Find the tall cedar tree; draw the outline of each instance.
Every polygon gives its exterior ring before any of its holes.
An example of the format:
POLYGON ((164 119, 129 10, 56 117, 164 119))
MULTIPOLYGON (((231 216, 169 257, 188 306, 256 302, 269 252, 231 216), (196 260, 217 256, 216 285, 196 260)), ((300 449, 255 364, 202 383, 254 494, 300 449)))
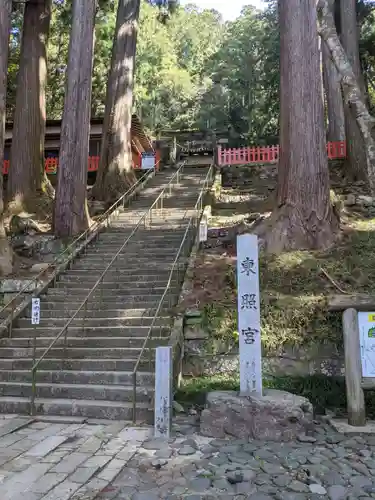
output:
MULTIPOLYGON (((375 195, 375 119, 370 115, 363 89, 361 80, 353 69, 350 60, 339 39, 336 28, 333 16, 327 0, 318 0, 319 30, 321 36, 329 50, 341 79, 345 105, 351 114, 351 119, 355 119, 360 135, 360 140, 364 162, 359 165, 363 169, 368 180, 372 194, 375 195)), ((354 144, 348 144, 350 148, 354 144)))
POLYGON ((281 153, 280 157, 277 196, 277 206, 266 226, 265 245, 267 252, 276 253, 291 249, 313 249, 326 248, 333 243, 339 228, 339 222, 333 211, 330 200, 328 161, 326 152, 323 113, 323 105, 321 94, 320 59, 317 26, 316 0, 279 0, 280 38, 280 105, 280 139, 281 153))
MULTIPOLYGON (((324 40, 322 43, 323 67, 323 76, 326 99, 327 107, 328 124, 327 137, 328 141, 345 141, 345 120, 343 98, 341 87, 340 76, 331 57, 331 54, 324 40)), ((335 7, 335 0, 329 0, 328 3, 333 14, 335 7)))
POLYGON ((93 189, 93 195, 97 198, 109 201, 114 200, 124 193, 129 186, 136 180, 132 168, 131 139, 131 126, 135 62, 138 25, 140 6, 140 0, 119 0, 118 6, 115 32, 113 44, 111 65, 108 79, 102 141, 99 167, 96 182, 93 189))
POLYGON ((17 85, 16 102, 12 140, 10 168, 7 186, 7 193, 11 211, 33 210, 40 207, 41 197, 48 203, 53 195, 53 189, 45 173, 44 162, 44 145, 46 114, 47 53, 47 46, 51 16, 51 0, 29 0, 25 5, 19 72, 17 78, 17 85))
MULTIPOLYGON (((2 0, 0 3, 0 164, 2 167, 4 160, 5 126, 6 106, 6 94, 7 78, 8 52, 9 36, 11 24, 11 20, 12 0, 2 0)), ((12 252, 6 234, 4 224, 4 211, 3 188, 3 176, 1 170, 0 175, 0 275, 9 275, 12 271, 12 252)))
MULTIPOLYGON (((357 14, 356 12, 357 0, 340 0, 341 41, 355 76, 359 84, 361 92, 365 92, 364 82, 362 75, 359 52, 359 30, 357 22, 357 14)), ((366 179, 367 175, 366 170, 366 160, 364 150, 364 145, 361 133, 355 117, 350 106, 346 103, 345 108, 345 117, 348 158, 348 164, 349 170, 355 179, 366 179)))
POLYGON ((67 237, 76 235, 85 230, 89 224, 86 193, 89 146, 91 94, 94 36, 94 23, 96 7, 94 0, 73 0, 72 15, 72 26, 69 46, 66 89, 62 123, 58 175, 54 219, 54 229, 57 237, 67 237))

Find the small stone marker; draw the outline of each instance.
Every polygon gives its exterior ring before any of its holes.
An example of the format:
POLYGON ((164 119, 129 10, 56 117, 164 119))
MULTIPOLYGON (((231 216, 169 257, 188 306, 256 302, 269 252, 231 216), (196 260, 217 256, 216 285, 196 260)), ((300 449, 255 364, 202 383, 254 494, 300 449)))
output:
POLYGON ((238 324, 239 340, 240 362, 240 392, 244 395, 251 393, 256 393, 261 396, 262 392, 261 336, 260 319, 259 280, 259 274, 258 239, 256 235, 245 234, 237 236, 237 276, 238 298, 238 324))
POLYGON ((199 241, 200 243, 208 241, 207 240, 208 229, 207 218, 204 216, 203 216, 200 222, 199 231, 199 241))
POLYGON ((38 325, 40 322, 40 299, 38 298, 32 298, 32 303, 31 320, 31 324, 34 325, 38 325))
POLYGON ((154 423, 155 427, 154 434, 156 438, 161 437, 170 438, 171 417, 172 385, 172 354, 170 345, 165 347, 156 347, 156 353, 155 376, 155 418, 154 423))

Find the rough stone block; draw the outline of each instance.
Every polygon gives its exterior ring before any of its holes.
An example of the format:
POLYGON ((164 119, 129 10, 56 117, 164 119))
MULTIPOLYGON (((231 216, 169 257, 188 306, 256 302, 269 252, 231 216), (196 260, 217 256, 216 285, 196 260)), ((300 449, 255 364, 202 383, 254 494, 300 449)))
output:
POLYGON ((274 441, 290 441, 311 428, 313 419, 313 409, 311 403, 305 398, 287 392, 267 389, 262 397, 254 395, 248 396, 241 396, 236 392, 229 391, 225 392, 218 391, 209 393, 207 397, 207 406, 201 415, 200 431, 203 435, 220 438, 232 436, 242 439, 256 439, 274 441))

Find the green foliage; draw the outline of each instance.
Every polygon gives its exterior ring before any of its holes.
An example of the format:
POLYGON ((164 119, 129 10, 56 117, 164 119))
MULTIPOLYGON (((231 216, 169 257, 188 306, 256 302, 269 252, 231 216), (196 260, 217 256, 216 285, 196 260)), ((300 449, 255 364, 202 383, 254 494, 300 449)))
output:
MULTIPOLYGON (((277 7, 275 0, 269 0, 267 9, 261 12, 253 7, 245 7, 240 17, 232 22, 225 22, 216 10, 202 10, 192 3, 183 7, 175 0, 142 0, 137 50, 134 107, 149 130, 154 133, 162 129, 198 128, 202 130, 214 128, 228 132, 231 145, 273 143, 277 142, 279 110, 279 45, 277 7)), ((62 1, 54 0, 48 56, 47 118, 62 118, 68 46, 69 41, 71 0, 62 1)), ((107 77, 110 65, 117 10, 117 0, 100 0, 96 20, 96 35, 92 90, 92 116, 102 116, 104 112, 107 77)), ((370 99, 375 103, 375 29, 373 2, 358 0, 358 17, 361 30, 361 58, 370 99)), ((22 21, 22 4, 14 9, 10 49, 8 77, 7 118, 11 118, 14 106, 22 21)))

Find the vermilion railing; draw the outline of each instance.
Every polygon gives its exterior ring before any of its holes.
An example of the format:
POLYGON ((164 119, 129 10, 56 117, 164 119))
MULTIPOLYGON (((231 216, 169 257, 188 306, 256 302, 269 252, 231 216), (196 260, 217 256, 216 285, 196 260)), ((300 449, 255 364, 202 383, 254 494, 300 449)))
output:
MULTIPOLYGON (((51 175, 56 174, 59 162, 58 157, 50 157, 45 159, 45 170, 47 174, 51 175)), ((98 170, 100 156, 88 156, 88 172, 94 172, 98 170)), ((133 157, 133 169, 140 169, 142 160, 141 153, 137 156, 133 157)), ((3 171, 3 175, 8 174, 10 166, 10 160, 4 160, 3 171)), ((160 153, 157 149, 155 159, 156 166, 160 160, 160 153)))
MULTIPOLYGON (((224 149, 220 145, 218 148, 218 165, 234 165, 275 163, 279 161, 280 149, 279 145, 275 146, 255 147, 233 148, 224 149)), ((339 141, 337 142, 329 142, 327 145, 327 154, 329 159, 335 159, 346 158, 346 141, 339 141)))
MULTIPOLYGON (((47 174, 56 174, 59 161, 60 160, 56 157, 45 158, 45 170, 47 174)), ((93 172, 98 170, 99 162, 99 156, 90 156, 88 159, 88 172, 93 172)), ((10 160, 4 160, 3 171, 4 175, 8 174, 10 166, 10 160)))

